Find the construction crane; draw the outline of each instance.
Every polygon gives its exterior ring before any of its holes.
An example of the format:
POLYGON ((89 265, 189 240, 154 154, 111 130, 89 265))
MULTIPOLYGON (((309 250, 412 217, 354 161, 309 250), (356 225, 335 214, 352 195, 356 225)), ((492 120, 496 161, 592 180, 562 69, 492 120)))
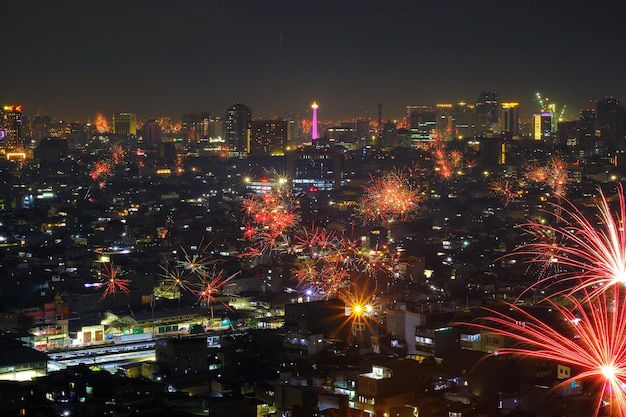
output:
POLYGON ((563 121, 565 112, 567 105, 563 105, 561 109, 557 111, 557 107, 556 103, 551 103, 548 97, 542 97, 541 93, 537 92, 535 95, 535 99, 538 103, 540 107, 540 112, 548 112, 552 113, 555 117, 555 121, 563 121))

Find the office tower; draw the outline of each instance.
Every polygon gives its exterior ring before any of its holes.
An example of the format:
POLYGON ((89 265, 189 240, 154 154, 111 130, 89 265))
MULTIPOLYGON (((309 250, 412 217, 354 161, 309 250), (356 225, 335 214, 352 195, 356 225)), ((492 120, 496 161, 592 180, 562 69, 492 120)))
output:
POLYGON ((0 141, 2 148, 6 150, 23 147, 22 126, 22 105, 5 105, 0 112, 0 141))
POLYGON ((380 138, 380 147, 394 147, 400 145, 400 138, 398 132, 397 125, 389 120, 383 124, 381 131, 380 138))
POLYGON ((544 113, 533 114, 533 131, 532 136, 534 140, 539 141, 546 141, 550 139, 552 135, 552 113, 548 112, 542 112, 544 113))
POLYGON ((519 103, 515 102, 506 102, 502 104, 502 110, 501 129, 505 137, 513 139, 519 139, 519 103))
POLYGON ((210 135, 210 112, 192 112, 184 114, 181 118, 181 122, 182 126, 181 131, 183 139, 186 143, 196 143, 202 141, 207 141, 210 135))
MULTIPOLYGON (((44 122, 44 118, 38 115, 33 119, 31 128, 32 134, 32 139, 37 145, 43 139, 48 136, 48 125, 44 122)), ((49 121, 49 118, 46 119, 49 121)))
POLYGON ((287 171, 291 176, 294 191, 306 192, 329 191, 327 190, 337 189, 343 185, 343 168, 344 154, 332 148, 312 145, 304 147, 291 151, 286 154, 287 166, 287 171))
POLYGON ((441 103, 436 105, 437 124, 436 128, 436 132, 437 136, 447 141, 451 140, 453 137, 453 105, 448 103, 442 104, 441 103))
POLYGON ((312 102, 314 103, 311 105, 312 113, 312 140, 315 140, 319 138, 318 130, 318 126, 317 113, 318 106, 316 102, 312 102))
POLYGON ((351 150, 356 150, 357 148, 356 143, 358 142, 356 139, 356 129, 354 124, 343 123, 338 126, 329 127, 325 130, 324 135, 325 139, 331 144, 340 144, 351 150))
POLYGON ((497 92, 482 91, 476 101, 475 106, 476 112, 479 116, 482 115, 486 115, 486 121, 489 126, 494 125, 498 123, 499 111, 499 102, 497 92))
POLYGON ((583 156, 589 156, 593 155, 595 146, 595 131, 596 119, 595 108, 591 108, 587 109, 580 110, 580 117, 578 123, 578 142, 583 152, 583 156))
POLYGON ((355 140, 363 145, 367 145, 374 144, 373 142, 376 136, 372 135, 370 120, 369 118, 359 118, 355 124, 355 140))
POLYGON ((66 137, 68 143, 68 147, 72 148, 81 147, 85 146, 88 142, 88 137, 86 125, 84 123, 76 122, 69 122, 68 125, 69 133, 66 137))
POLYGON ((137 129, 136 114, 134 113, 122 112, 120 113, 115 113, 113 116, 113 133, 117 135, 130 135, 135 136, 137 133, 137 129))
POLYGON ((154 119, 148 119, 144 124, 142 128, 143 142, 143 146, 147 148, 156 148, 157 145, 162 142, 162 131, 160 126, 158 122, 154 119))
POLYGON ((250 143, 250 155, 257 156, 268 156, 266 155, 283 156, 288 143, 288 122, 285 120, 256 120, 251 122, 250 143))
POLYGON ((250 129, 252 118, 251 111, 245 104, 238 103, 228 108, 225 115, 224 126, 224 137, 230 151, 230 154, 234 156, 243 156, 249 154, 250 144, 250 129))
POLYGON ((618 99, 612 97, 608 97, 596 102, 596 136, 606 143, 610 152, 625 150, 624 141, 624 131, 623 126, 624 108, 620 103, 618 99))
POLYGON ((223 139, 224 135, 224 121, 221 117, 217 116, 210 119, 209 132, 209 139, 223 139))
POLYGON ((48 137, 58 138, 62 138, 66 139, 70 132, 70 128, 68 123, 63 121, 56 121, 48 123, 47 133, 48 131, 48 137))
POLYGON ((452 123, 453 135, 452 133, 453 138, 459 139, 470 138, 474 136, 475 134, 476 114, 474 110, 474 106, 464 102, 460 102, 453 107, 452 112, 453 119, 452 123))
POLYGON ((430 142, 435 140, 437 125, 437 114, 435 110, 429 106, 407 106, 407 114, 409 122, 411 135, 412 146, 420 147, 430 142))

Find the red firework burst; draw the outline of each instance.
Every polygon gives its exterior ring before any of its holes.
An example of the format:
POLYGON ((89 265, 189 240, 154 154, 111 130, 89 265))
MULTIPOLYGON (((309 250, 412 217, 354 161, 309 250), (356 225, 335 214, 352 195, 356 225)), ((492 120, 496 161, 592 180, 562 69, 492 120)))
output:
POLYGON ((200 278, 199 282, 194 285, 193 291, 196 296, 199 303, 206 306, 210 305, 212 300, 218 295, 222 294, 225 286, 240 273, 240 272, 227 276, 223 270, 217 270, 215 267, 210 270, 205 272, 200 278))
POLYGON ((129 293, 130 280, 122 278, 124 272, 117 266, 115 266, 112 262, 102 263, 102 269, 100 272, 100 277, 102 282, 98 284, 98 288, 105 288, 101 298, 102 299, 121 291, 127 294, 129 293))
POLYGON ((613 290, 604 292, 593 297, 587 294, 583 297, 586 301, 581 301, 576 297, 568 295, 546 300, 548 306, 556 315, 555 324, 549 324, 515 304, 507 304, 506 312, 485 308, 490 316, 481 320, 479 324, 472 324, 485 332, 501 336, 513 342, 512 347, 500 348, 496 354, 507 354, 552 361, 556 363, 572 367, 572 376, 560 382, 559 387, 581 381, 589 385, 585 391, 597 394, 594 414, 598 415, 602 407, 608 409, 608 415, 626 417, 626 300, 620 292, 620 286, 612 286, 613 290))
POLYGON ((285 190, 283 183, 278 187, 274 187, 270 190, 263 193, 250 195, 241 205, 246 218, 243 237, 251 243, 250 255, 262 254, 271 251, 282 250, 288 248, 288 233, 298 224, 299 220, 291 194, 285 190))
POLYGON ((600 202, 596 204, 597 212, 595 216, 588 216, 566 199, 562 204, 552 203, 556 208, 554 215, 557 224, 552 225, 536 221, 523 225, 535 240, 518 248, 513 252, 533 257, 530 261, 543 266, 548 262, 552 264, 554 272, 541 279, 529 289, 535 288, 539 285, 550 287, 556 285, 566 285, 565 289, 559 288, 555 291, 575 293, 583 288, 588 295, 594 296, 617 284, 626 285, 626 230, 623 225, 626 218, 626 205, 622 185, 617 188, 616 199, 617 211, 614 213, 609 201, 599 189, 600 202))
POLYGON ((529 164, 526 168, 524 178, 530 183, 545 185, 551 189, 553 194, 558 197, 562 197, 565 196, 569 182, 569 178, 567 169, 567 165, 563 160, 558 157, 552 157, 545 165, 529 164))
POLYGON ((376 179, 371 176, 370 186, 363 186, 364 194, 357 207, 357 211, 361 218, 366 222, 374 222, 378 220, 385 222, 401 221, 406 219, 408 215, 418 210, 421 199, 418 188, 414 186, 410 180, 410 176, 399 170, 393 170, 382 177, 376 179))
POLYGON ((96 162, 95 162, 90 172, 90 175, 93 180, 97 180, 100 178, 111 174, 111 168, 106 162, 102 161, 98 161, 96 162))
POLYGON ((516 198, 517 194, 516 185, 516 181, 512 179, 499 178, 501 179, 494 180, 491 184, 491 190, 497 195, 501 197, 505 205, 505 206, 516 198))

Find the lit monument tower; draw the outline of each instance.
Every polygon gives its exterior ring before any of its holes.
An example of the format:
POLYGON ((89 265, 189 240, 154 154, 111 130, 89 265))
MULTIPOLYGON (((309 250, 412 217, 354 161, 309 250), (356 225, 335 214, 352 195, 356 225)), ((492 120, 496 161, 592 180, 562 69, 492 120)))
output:
POLYGON ((318 132, 318 128, 317 113, 318 106, 316 102, 315 102, 311 105, 312 111, 312 139, 313 141, 319 138, 318 132))

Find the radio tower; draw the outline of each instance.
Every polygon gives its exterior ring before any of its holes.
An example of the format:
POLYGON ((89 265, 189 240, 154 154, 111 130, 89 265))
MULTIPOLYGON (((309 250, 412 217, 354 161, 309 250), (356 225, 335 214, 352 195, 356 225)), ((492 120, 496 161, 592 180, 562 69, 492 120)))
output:
POLYGON ((311 105, 312 111, 312 141, 314 141, 319 138, 318 132, 318 128, 317 113, 318 106, 316 102, 312 102, 314 103, 311 105))
POLYGON ((378 108, 378 144, 380 147, 382 136, 382 132, 383 128, 382 121, 382 101, 378 100, 377 104, 378 108))

